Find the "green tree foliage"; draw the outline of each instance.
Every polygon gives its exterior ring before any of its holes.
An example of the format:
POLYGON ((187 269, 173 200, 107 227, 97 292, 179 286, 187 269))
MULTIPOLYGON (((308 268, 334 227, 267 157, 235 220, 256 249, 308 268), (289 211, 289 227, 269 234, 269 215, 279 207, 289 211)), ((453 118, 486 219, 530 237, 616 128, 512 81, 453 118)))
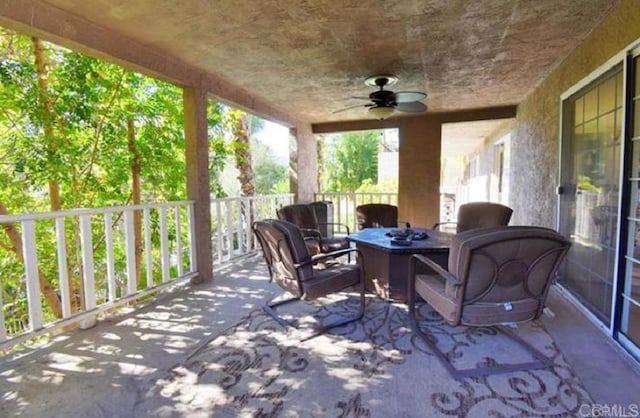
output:
POLYGON ((207 105, 209 160, 210 190, 214 198, 222 198, 227 196, 222 184, 221 185, 220 177, 231 151, 225 139, 223 123, 224 106, 217 102, 213 101, 209 101, 207 105))
POLYGON ((396 176, 392 178, 388 178, 378 182, 377 184, 373 183, 370 179, 365 180, 356 191, 356 193, 397 193, 398 187, 398 180, 396 176))
POLYGON ((251 150, 256 192, 259 195, 264 194, 285 193, 289 192, 288 175, 288 171, 286 166, 277 163, 270 148, 264 144, 252 138, 250 146, 251 150))
POLYGON ((181 199, 185 197, 185 168, 182 99, 182 93, 179 88, 105 62, 45 43, 48 72, 48 94, 53 105, 54 121, 45 121, 50 116, 43 113, 38 103, 41 97, 37 89, 33 54, 27 37, 3 30, 0 37, 0 47, 8 52, 0 65, 0 98, 3 104, 0 126, 3 131, 0 146, 7 153, 2 155, 4 177, 3 197, 14 196, 16 191, 25 199, 10 199, 10 211, 27 212, 44 209, 43 199, 32 199, 44 193, 43 185, 54 175, 60 182, 63 208, 100 206, 128 203, 130 154, 127 145, 127 119, 132 118, 135 124, 136 140, 140 153, 144 196, 147 201, 181 199), (43 127, 46 122, 53 124, 53 137, 45 137, 43 127), (55 141, 55 152, 51 152, 47 145, 55 141))
POLYGON ((218 105, 219 123, 211 129, 209 144, 216 147, 216 163, 220 170, 215 170, 215 177, 212 173, 212 189, 216 197, 226 197, 227 193, 220 181, 220 176, 225 163, 233 165, 237 172, 239 191, 243 196, 258 194, 289 193, 288 170, 286 165, 278 164, 270 148, 256 139, 256 134, 264 128, 264 120, 256 116, 237 109, 233 109, 222 105, 218 105))
POLYGON ((352 192, 357 190, 366 179, 373 183, 377 183, 377 157, 380 140, 380 132, 372 131, 343 133, 334 141, 327 139, 323 146, 324 157, 322 160, 324 177, 323 182, 326 186, 326 190, 332 192, 352 192))
MULTIPOLYGON (((99 207, 133 203, 134 177, 139 175, 140 201, 149 202, 186 199, 186 172, 182 92, 180 88, 66 49, 0 28, 0 185, 0 212, 11 213, 43 212, 54 208, 99 207), (52 183, 59 190, 60 198, 56 205, 52 204, 52 183)), ((0 284, 2 288, 5 311, 17 309, 24 301, 23 265, 20 256, 20 232, 18 226, 5 224, 0 230, 0 284)), ((40 258, 41 282, 49 307, 45 315, 60 316, 55 304, 56 293, 47 295, 46 285, 57 289, 57 270, 52 226, 40 221, 37 225, 38 253, 48 255, 40 258)), ((70 222, 66 228, 69 272, 75 309, 82 304, 80 259, 78 255, 78 224, 70 222)), ((208 108, 212 180, 221 168, 229 151, 214 133, 221 121, 221 107, 213 102, 208 108)), ((94 228, 94 250, 96 260, 104 259, 104 231, 99 226, 94 228)), ((4 313, 7 318, 17 316, 4 313)), ((115 218, 115 228, 120 226, 115 218)), ((156 218, 153 227, 158 228, 156 218)), ((105 268, 98 264, 95 269, 105 268)))

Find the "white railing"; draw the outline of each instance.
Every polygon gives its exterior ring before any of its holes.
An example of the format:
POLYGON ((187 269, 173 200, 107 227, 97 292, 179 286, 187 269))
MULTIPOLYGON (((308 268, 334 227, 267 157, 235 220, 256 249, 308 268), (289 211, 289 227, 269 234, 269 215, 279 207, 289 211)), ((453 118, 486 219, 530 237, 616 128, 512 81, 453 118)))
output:
POLYGON ((293 203, 294 194, 280 194, 278 195, 268 195, 213 199, 211 205, 213 259, 215 264, 219 264, 237 257, 245 255, 254 251, 259 247, 253 236, 251 225, 254 221, 269 218, 276 218, 276 210, 281 207, 293 203))
POLYGON ((0 294, 0 350, 40 335, 71 324, 92 325, 98 314, 197 275, 192 200, 165 203, 71 210, 55 212, 0 216, 0 228, 11 232, 22 248, 11 255, 7 245, 1 255, 5 260, 13 257, 15 267, 22 263, 23 273, 14 277, 10 301, 6 296, 3 305, 2 296, 8 294, 8 273, 2 272, 0 294), (142 226, 136 247, 136 221, 142 226), (55 309, 51 306, 51 299, 58 300, 59 306, 55 309), (50 286, 46 293, 42 295, 42 284, 50 286), (53 310, 58 310, 60 315, 55 315, 53 310))
POLYGON ((356 207, 360 205, 372 203, 384 203, 398 206, 398 197, 397 193, 350 193, 324 192, 315 194, 315 201, 331 201, 333 205, 333 218, 331 222, 343 224, 347 225, 353 231, 357 230, 356 207))

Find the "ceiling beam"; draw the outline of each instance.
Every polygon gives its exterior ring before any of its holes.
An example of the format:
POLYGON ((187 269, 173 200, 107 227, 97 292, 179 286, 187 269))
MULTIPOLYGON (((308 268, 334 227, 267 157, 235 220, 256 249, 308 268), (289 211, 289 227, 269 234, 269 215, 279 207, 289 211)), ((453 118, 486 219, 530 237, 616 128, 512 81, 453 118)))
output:
POLYGON ((400 117, 381 120, 362 120, 321 123, 313 124, 312 129, 314 134, 330 133, 363 130, 370 130, 392 128, 397 128, 408 122, 425 119, 438 120, 442 123, 449 123, 499 119, 506 119, 515 117, 517 112, 517 105, 512 105, 508 106, 504 106, 476 109, 470 109, 452 112, 447 112, 429 113, 413 116, 400 117))

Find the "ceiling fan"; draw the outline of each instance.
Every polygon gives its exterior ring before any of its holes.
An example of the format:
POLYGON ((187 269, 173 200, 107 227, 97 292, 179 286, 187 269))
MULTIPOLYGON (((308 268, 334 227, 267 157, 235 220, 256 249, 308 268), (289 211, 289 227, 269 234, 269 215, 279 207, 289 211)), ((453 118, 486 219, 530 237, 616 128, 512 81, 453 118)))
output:
POLYGON ((427 97, 427 94, 423 92, 407 91, 394 92, 389 90, 384 90, 384 86, 389 86, 394 84, 398 81, 398 77, 393 75, 376 75, 370 77, 365 80, 366 85, 379 88, 379 90, 370 93, 368 97, 352 97, 353 99, 366 100, 370 100, 370 103, 351 106, 332 112, 336 113, 359 107, 364 107, 368 108, 368 112, 374 119, 384 119, 388 117, 396 111, 403 112, 420 113, 427 110, 427 106, 420 101, 427 97))

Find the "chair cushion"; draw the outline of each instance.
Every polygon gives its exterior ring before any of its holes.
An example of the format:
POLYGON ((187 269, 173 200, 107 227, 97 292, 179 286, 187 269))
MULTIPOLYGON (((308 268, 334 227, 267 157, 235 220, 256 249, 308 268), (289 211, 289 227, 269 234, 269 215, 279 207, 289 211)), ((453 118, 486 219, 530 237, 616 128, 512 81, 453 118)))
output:
POLYGON ((457 325, 459 321, 459 305, 452 299, 447 296, 445 292, 445 285, 444 280, 439 275, 433 274, 420 274, 416 275, 415 288, 416 292, 440 314, 450 325, 457 325))
POLYGON ((256 221, 253 226, 255 232, 258 237, 263 250, 264 257, 268 264, 273 281, 292 294, 296 296, 302 296, 302 291, 299 285, 298 274, 294 265, 296 263, 293 258, 285 234, 275 226, 275 220, 256 221))
POLYGON ((359 265, 349 264, 332 264, 330 267, 323 270, 315 270, 315 276, 310 280, 305 280, 302 284, 303 298, 307 300, 315 299, 341 290, 359 283, 360 277, 360 269, 359 265))
POLYGON ((507 322, 521 322, 536 319, 538 313, 541 309, 540 304, 541 302, 535 299, 525 299, 525 300, 509 302, 508 308, 502 303, 474 303, 464 307, 462 311, 461 322, 466 325, 478 325, 487 326, 501 324, 507 322))
POLYGON ((326 253, 339 250, 346 249, 350 248, 350 242, 345 238, 322 238, 322 252, 326 253))
POLYGON ((293 205, 288 205, 281 208, 277 211, 278 218, 281 220, 287 221, 292 223, 303 229, 311 229, 318 230, 318 221, 314 210, 308 204, 291 204, 293 205))
MULTIPOLYGON (((311 256, 308 251, 306 243, 298 227, 290 222, 279 220, 273 222, 274 227, 281 232, 286 239, 286 244, 289 250, 283 249, 285 252, 291 254, 293 264, 298 264, 310 261, 311 260, 311 256)), ((300 280, 303 281, 313 277, 313 269, 311 263, 309 265, 299 268, 297 273, 300 280)))

